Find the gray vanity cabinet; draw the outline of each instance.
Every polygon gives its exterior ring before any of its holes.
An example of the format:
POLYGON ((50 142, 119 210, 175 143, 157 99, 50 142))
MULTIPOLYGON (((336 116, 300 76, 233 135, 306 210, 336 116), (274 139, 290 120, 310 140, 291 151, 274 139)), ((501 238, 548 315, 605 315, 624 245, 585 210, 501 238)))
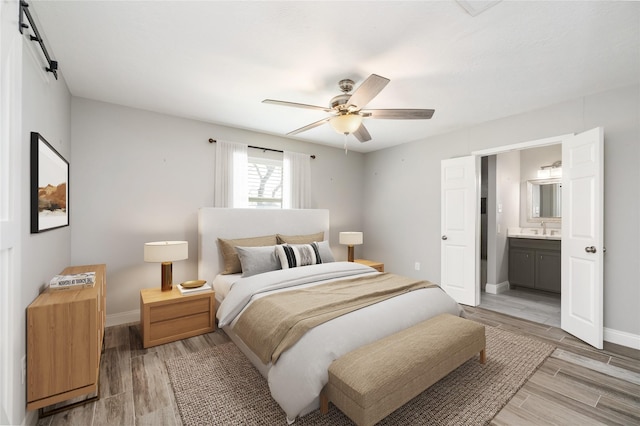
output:
POLYGON ((551 240, 520 238, 509 238, 509 283, 511 287, 523 287, 551 292, 560 293, 561 289, 561 261, 560 248, 561 244, 560 240, 551 240))

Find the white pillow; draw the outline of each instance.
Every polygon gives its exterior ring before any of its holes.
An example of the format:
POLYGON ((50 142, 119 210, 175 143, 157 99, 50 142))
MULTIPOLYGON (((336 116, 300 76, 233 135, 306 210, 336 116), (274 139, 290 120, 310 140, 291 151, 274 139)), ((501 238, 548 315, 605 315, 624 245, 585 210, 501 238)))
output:
POLYGON ((280 261, 281 268, 285 269, 323 263, 319 251, 318 243, 314 243, 308 244, 284 244, 275 246, 275 251, 280 261))
POLYGON ((328 263, 335 262, 335 260, 331 249, 328 241, 324 240, 324 241, 317 242, 320 255, 323 264, 324 263, 328 263))

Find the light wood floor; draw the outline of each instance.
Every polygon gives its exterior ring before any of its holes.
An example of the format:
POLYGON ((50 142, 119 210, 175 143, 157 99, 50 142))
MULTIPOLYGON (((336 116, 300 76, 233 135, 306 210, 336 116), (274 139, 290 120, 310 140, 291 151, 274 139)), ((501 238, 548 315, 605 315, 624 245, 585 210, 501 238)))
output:
MULTIPOLYGON (((571 425, 606 424, 640 425, 640 352, 616 345, 606 345, 603 351, 596 350, 569 335, 557 328, 479 308, 465 307, 467 317, 490 326, 498 327, 554 344, 558 349, 544 363, 494 419, 493 425, 542 425, 546 424, 571 425)), ((197 351, 206 347, 229 342, 228 337, 220 331, 144 350, 142 346, 138 323, 107 328, 105 338, 105 351, 102 357, 100 383, 101 398, 97 401, 39 420, 38 426, 52 425, 182 425, 164 363, 165 359, 197 351)))
POLYGON ((527 319, 534 322, 554 326, 560 328, 561 312, 561 295, 557 294, 517 288, 518 289, 510 289, 500 294, 481 293, 481 302, 479 307, 509 315, 519 318, 527 319))

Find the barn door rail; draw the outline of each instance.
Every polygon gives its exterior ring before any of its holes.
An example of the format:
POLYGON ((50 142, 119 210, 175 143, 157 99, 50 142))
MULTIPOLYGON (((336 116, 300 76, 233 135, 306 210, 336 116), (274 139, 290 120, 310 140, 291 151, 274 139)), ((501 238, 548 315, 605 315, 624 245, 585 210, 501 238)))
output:
POLYGON ((30 39, 38 43, 43 53, 48 65, 45 69, 53 74, 57 80, 58 78, 57 72, 58 68, 58 61, 52 60, 46 48, 43 40, 36 26, 33 18, 29 10, 29 6, 27 2, 23 0, 20 1, 19 22, 19 30, 21 34, 24 34, 24 29, 32 28, 33 34, 30 34, 30 39), (24 23, 24 17, 25 15, 29 24, 24 23))

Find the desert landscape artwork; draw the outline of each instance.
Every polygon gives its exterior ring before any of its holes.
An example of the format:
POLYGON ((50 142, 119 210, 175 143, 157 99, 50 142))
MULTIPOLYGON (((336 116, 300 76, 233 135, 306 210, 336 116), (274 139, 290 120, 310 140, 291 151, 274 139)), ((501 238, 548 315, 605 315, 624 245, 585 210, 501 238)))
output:
POLYGON ((38 133, 32 131, 31 136, 31 232, 36 233, 69 225, 69 216, 68 199, 69 163, 38 133))

